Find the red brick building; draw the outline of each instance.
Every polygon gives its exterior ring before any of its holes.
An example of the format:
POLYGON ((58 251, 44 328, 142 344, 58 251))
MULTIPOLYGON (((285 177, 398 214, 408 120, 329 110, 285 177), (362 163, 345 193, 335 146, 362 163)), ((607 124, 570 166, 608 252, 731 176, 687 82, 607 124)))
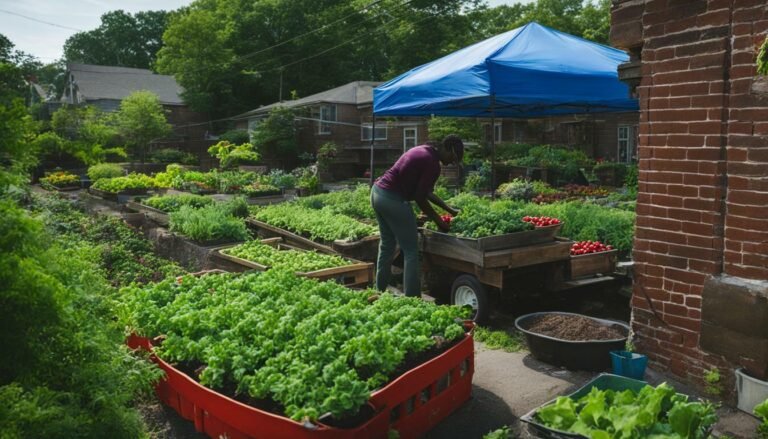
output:
POLYGON ((639 188, 634 256, 636 277, 632 301, 634 330, 638 338, 638 350, 649 355, 653 365, 699 385, 705 372, 714 367, 720 368, 726 383, 732 383, 732 368, 743 367, 752 375, 766 381, 768 375, 768 96, 760 91, 765 78, 757 77, 755 61, 758 48, 768 34, 768 4, 763 0, 613 0, 611 40, 614 46, 631 51, 630 62, 620 67, 620 77, 635 83, 640 104, 639 145, 639 188))

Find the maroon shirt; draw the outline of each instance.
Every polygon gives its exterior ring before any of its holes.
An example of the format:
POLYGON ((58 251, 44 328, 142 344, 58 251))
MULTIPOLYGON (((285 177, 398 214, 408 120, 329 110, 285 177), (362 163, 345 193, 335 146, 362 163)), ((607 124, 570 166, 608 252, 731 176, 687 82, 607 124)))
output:
POLYGON ((407 200, 425 199, 432 191, 441 171, 438 152, 433 147, 422 145, 410 149, 398 159, 396 163, 383 174, 375 183, 380 188, 397 193, 407 200))

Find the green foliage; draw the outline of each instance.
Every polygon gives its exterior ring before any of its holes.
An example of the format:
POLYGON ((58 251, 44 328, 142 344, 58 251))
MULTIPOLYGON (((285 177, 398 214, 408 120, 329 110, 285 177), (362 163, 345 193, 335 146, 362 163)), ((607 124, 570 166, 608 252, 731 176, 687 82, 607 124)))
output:
POLYGON ((219 136, 219 141, 226 141, 232 144, 238 145, 246 143, 250 143, 250 136, 247 130, 239 129, 234 129, 225 132, 219 136))
POLYGON ((128 190, 148 189, 156 187, 155 179, 145 174, 136 173, 132 173, 122 177, 103 178, 96 181, 91 187, 98 190, 113 193, 117 193, 128 190))
POLYGON ((317 194, 320 189, 320 183, 315 171, 310 167, 305 167, 303 168, 297 168, 292 171, 292 173, 296 178, 296 187, 305 190, 310 194, 317 194))
POLYGON ((504 426, 500 428, 492 431, 484 435, 482 439, 507 439, 511 438, 512 433, 509 426, 504 426))
POLYGON ((626 175, 624 179, 624 185, 631 196, 636 197, 638 189, 638 183, 639 171, 637 165, 632 165, 627 168, 626 175))
POLYGON ((591 166, 593 162, 585 153, 579 150, 571 150, 550 145, 542 145, 530 149, 525 157, 512 160, 509 163, 514 165, 521 166, 545 168, 551 170, 556 171, 563 180, 570 181, 577 177, 580 169, 591 166))
POLYGON ((475 191, 479 191, 490 190, 491 182, 491 166, 489 161, 481 161, 477 169, 477 170, 469 172, 465 179, 464 186, 464 190, 472 192, 475 191))
POLYGON ((265 156, 276 157, 286 159, 293 159, 297 157, 299 147, 296 136, 295 115, 295 110, 284 107, 277 107, 270 111, 269 116, 258 124, 252 134, 252 141, 265 156))
POLYGON ((301 198, 296 201, 297 204, 312 209, 321 209, 325 208, 334 213, 348 216, 360 220, 367 220, 371 221, 376 219, 375 213, 371 205, 370 198, 370 187, 366 184, 361 184, 356 187, 354 191, 338 191, 301 198))
POLYGON ((710 403, 689 402, 686 395, 677 394, 671 386, 663 383, 656 387, 645 385, 637 394, 631 390, 620 391, 592 389, 588 394, 575 401, 568 397, 558 397, 555 402, 538 410, 535 415, 538 421, 551 428, 572 433, 576 433, 595 438, 624 437, 628 438, 651 437, 665 437, 685 439, 703 439, 707 437, 708 429, 718 421, 714 406, 710 403))
MULTIPOLYGON (((455 216, 451 222, 451 232, 463 237, 478 238, 530 230, 534 228, 532 224, 522 221, 522 217, 528 214, 527 210, 523 209, 523 204, 510 201, 498 201, 493 203, 475 196, 466 195, 455 197, 447 202, 460 210, 459 215, 455 216)), ((434 224, 430 222, 426 227, 435 228, 434 224)))
POLYGON ((430 139, 434 141, 441 142, 447 136, 451 134, 456 134, 465 142, 479 142, 483 136, 482 127, 476 119, 466 118, 460 118, 440 117, 434 116, 429 119, 427 123, 430 139))
POLYGON ((523 339, 518 331, 513 334, 515 335, 510 335, 507 331, 497 330, 492 330, 481 327, 476 327, 474 335, 474 340, 484 343, 487 348, 495 350, 502 350, 506 352, 518 352, 524 349, 523 339))
POLYGON ((229 169, 241 164, 250 163, 254 163, 258 161, 260 157, 258 153, 254 150, 254 146, 249 143, 244 143, 240 145, 236 145, 226 141, 221 141, 208 148, 208 153, 212 156, 219 159, 221 168, 225 169, 229 169))
POLYGON ((768 439, 768 399, 755 406, 753 410, 754 414, 761 420, 761 423, 758 427, 757 432, 759 439, 768 439))
POLYGON ((138 12, 133 15, 122 10, 113 10, 102 15, 100 24, 96 29, 76 33, 68 38, 64 44, 64 58, 71 62, 110 66, 119 66, 149 69, 154 62, 157 53, 162 45, 162 38, 169 12, 160 10, 138 12))
POLYGON ((396 297, 386 293, 372 298, 373 291, 355 291, 332 282, 319 283, 278 269, 260 273, 206 275, 201 277, 185 276, 177 282, 170 279, 146 288, 125 288, 121 292, 125 299, 121 322, 146 336, 167 335, 156 351, 163 360, 204 366, 198 378, 202 384, 214 389, 230 388, 256 399, 272 398, 286 415, 295 420, 314 420, 328 411, 336 418, 357 413, 370 397, 371 392, 390 380, 405 358, 435 346, 438 340, 456 340, 464 335, 464 329, 455 321, 466 313, 458 307, 437 306, 415 298, 396 297))
POLYGON ((152 161, 160 163, 170 164, 174 163, 186 165, 198 165, 198 158, 193 153, 186 152, 171 148, 163 148, 152 152, 151 157, 152 161))
POLYGON ((234 216, 230 210, 218 205, 211 205, 198 208, 183 205, 178 211, 170 213, 170 230, 199 242, 216 241, 225 241, 230 242, 247 240, 249 235, 243 219, 234 216))
POLYGON ((192 194, 180 194, 178 195, 174 195, 154 196, 142 201, 142 204, 146 205, 165 212, 173 212, 177 211, 183 206, 189 206, 197 208, 213 204, 214 200, 211 198, 204 196, 192 194))
POLYGON ((90 180, 95 181, 106 178, 113 178, 123 176, 125 175, 125 171, 120 165, 107 163, 103 163, 88 167, 87 174, 90 180))
POLYGON ((171 132, 171 127, 167 122, 164 110, 157 95, 152 92, 143 90, 133 92, 121 101, 120 108, 115 116, 118 129, 128 145, 134 148, 144 163, 146 151, 150 141, 161 138, 171 132))
POLYGON ((279 169, 275 169, 270 172, 268 176, 269 180, 269 184, 280 188, 289 189, 294 189, 296 182, 296 177, 291 173, 287 173, 279 169))
POLYGON ((260 221, 267 223, 273 226, 283 228, 307 237, 311 239, 318 239, 325 242, 332 242, 336 240, 347 240, 351 241, 375 234, 378 231, 376 227, 362 223, 348 216, 334 213, 333 209, 328 207, 317 210, 309 209, 297 204, 285 203, 258 208, 253 213, 253 217, 260 221))
POLYGON ((153 382, 160 378, 161 372, 149 363, 133 357, 123 343, 122 329, 114 324, 110 307, 114 293, 97 264, 99 249, 80 241, 64 240, 60 236, 46 233, 42 223, 4 199, 0 204, 0 214, 3 218, 0 227, 0 281, 3 286, 0 296, 0 341, 4 347, 4 360, 0 366, 0 397, 3 401, 0 417, 4 437, 99 437, 134 438, 143 435, 141 419, 131 405, 135 396, 150 389, 153 382))
POLYGON ((222 251, 224 253, 260 264, 269 268, 285 270, 293 272, 309 272, 324 269, 350 265, 350 262, 339 256, 322 254, 314 251, 291 249, 281 250, 271 245, 265 244, 259 241, 250 241, 222 251))
POLYGON ((80 185, 80 177, 66 171, 59 171, 47 174, 39 180, 41 185, 42 186, 48 189, 71 187, 80 185))
POLYGON ((25 173, 37 163, 36 151, 30 147, 28 142, 32 137, 33 129, 32 120, 27 114, 26 110, 21 100, 17 100, 7 106, 0 103, 0 152, 0 165, 0 194, 5 193, 11 185, 19 185, 26 181, 25 173))
POLYGON ((546 216, 555 217, 561 220, 562 226, 559 235, 577 241, 591 240, 609 244, 619 250, 622 255, 628 255, 631 251, 634 237, 635 217, 634 211, 629 211, 612 208, 590 203, 585 203, 577 201, 538 205, 532 204, 527 205, 525 210, 529 216, 546 216))
POLYGON ((519 179, 515 179, 511 181, 500 185, 496 192, 498 197, 507 199, 525 201, 530 201, 537 193, 535 192, 534 185, 530 181, 519 179))
POLYGON ((759 49, 757 57, 757 73, 760 75, 768 75, 768 37, 766 37, 759 49))
POLYGON ((42 140, 50 153, 60 157, 63 152, 75 157, 87 165, 91 165, 103 162, 110 156, 127 157, 122 147, 118 147, 119 135, 113 114, 105 113, 93 106, 80 107, 65 105, 52 114, 51 127, 56 136, 50 135, 42 140))
MULTIPOLYGON (((496 145, 496 160, 500 162, 522 158, 528 155, 530 150, 537 146, 532 144, 506 142, 496 145)), ((487 157, 488 159, 490 156, 490 150, 487 157)))
POLYGON ((333 142, 324 142, 318 150, 317 155, 317 165, 319 169, 324 170, 330 170, 330 166, 339 150, 339 147, 333 142))
POLYGON ((705 387, 705 391, 710 394, 715 396, 719 396, 722 392, 722 385, 720 382, 721 378, 719 369, 715 368, 706 371, 704 375, 705 387))

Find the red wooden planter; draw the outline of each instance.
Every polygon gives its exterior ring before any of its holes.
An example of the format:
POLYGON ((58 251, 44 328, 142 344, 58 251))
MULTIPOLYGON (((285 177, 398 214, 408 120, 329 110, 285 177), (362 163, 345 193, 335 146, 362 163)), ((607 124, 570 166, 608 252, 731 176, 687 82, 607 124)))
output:
MULTIPOLYGON (((398 430, 401 439, 417 438, 431 429, 468 399, 471 395, 471 385, 474 368, 474 348, 472 334, 468 333, 463 340, 438 356, 403 374, 383 388, 373 393, 369 401, 376 414, 361 426, 347 429, 332 427, 321 424, 303 424, 282 416, 246 405, 205 387, 167 363, 153 355, 152 359, 165 371, 166 377, 156 385, 156 393, 163 402, 175 410, 184 418, 193 422, 197 431, 202 432, 213 438, 226 437, 232 439, 318 439, 387 438, 390 429, 398 430)), ((133 335, 128 338, 127 343, 131 348, 152 350, 150 339, 133 335)))

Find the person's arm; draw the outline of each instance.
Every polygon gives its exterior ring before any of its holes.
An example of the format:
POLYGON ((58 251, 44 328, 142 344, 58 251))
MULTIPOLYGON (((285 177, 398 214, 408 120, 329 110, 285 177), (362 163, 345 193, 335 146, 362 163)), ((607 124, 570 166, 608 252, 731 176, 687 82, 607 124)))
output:
POLYGON ((433 221, 442 232, 448 232, 450 228, 450 225, 444 221, 442 219, 438 213, 434 209, 430 203, 427 198, 417 198, 415 201, 422 211, 424 213, 433 221))
POLYGON ((439 197, 432 192, 427 195, 427 200, 441 208, 453 216, 455 216, 459 213, 458 210, 449 206, 439 197))

